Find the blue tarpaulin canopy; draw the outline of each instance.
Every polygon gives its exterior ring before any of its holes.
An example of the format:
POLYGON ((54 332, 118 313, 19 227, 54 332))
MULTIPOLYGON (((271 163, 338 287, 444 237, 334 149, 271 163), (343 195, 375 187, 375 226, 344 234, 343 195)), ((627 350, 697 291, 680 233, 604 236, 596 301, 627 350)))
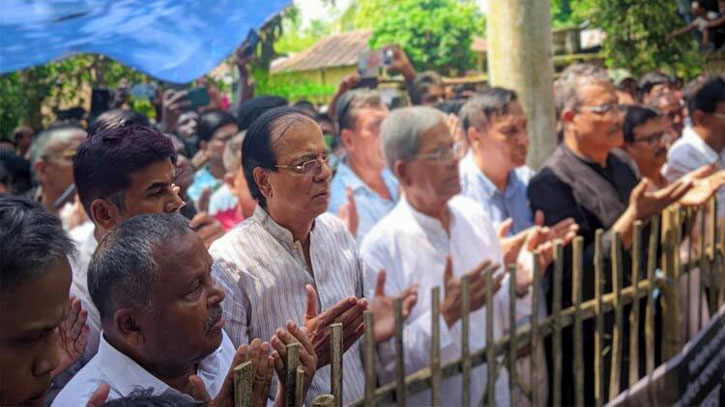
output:
POLYGON ((0 74, 44 63, 76 53, 96 53, 103 54, 164 81, 183 83, 191 81, 206 73, 232 52, 239 43, 244 40, 250 28, 258 27, 269 17, 289 4, 290 0, 0 0, 0 74))

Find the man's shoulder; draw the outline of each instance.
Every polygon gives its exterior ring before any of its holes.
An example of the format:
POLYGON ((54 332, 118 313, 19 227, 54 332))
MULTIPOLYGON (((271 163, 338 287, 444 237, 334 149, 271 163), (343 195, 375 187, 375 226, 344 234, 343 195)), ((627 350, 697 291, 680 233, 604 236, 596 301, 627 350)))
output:
POLYGON ((91 361, 80 369, 63 388, 58 394, 51 405, 53 407, 73 407, 84 406, 89 398, 100 384, 105 383, 109 384, 113 391, 113 384, 111 379, 106 376, 104 372, 97 363, 97 359, 95 356, 91 361))
POLYGON ((405 209, 404 204, 402 200, 395 205, 391 211, 378 221, 366 235, 361 244, 361 253, 380 247, 389 247, 395 237, 399 237, 411 231, 409 223, 404 221, 403 213, 405 209))

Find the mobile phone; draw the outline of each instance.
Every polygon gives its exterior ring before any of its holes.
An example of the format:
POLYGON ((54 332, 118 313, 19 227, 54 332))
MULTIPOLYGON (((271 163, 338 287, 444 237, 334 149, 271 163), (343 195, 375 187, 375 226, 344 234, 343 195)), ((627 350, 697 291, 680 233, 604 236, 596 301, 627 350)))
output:
POLYGON ((259 39, 259 35, 255 29, 250 29, 247 37, 244 42, 244 49, 242 50, 242 54, 245 58, 253 55, 256 49, 259 39))
POLYGON ((377 76, 369 76, 367 77, 361 77, 359 82, 352 88, 357 89, 362 88, 369 89, 376 89, 378 85, 378 80, 377 76))
POLYGON ((385 69, 389 68, 392 64, 393 63, 394 55, 392 47, 388 46, 382 48, 381 53, 382 65, 385 69))
POLYGON ((94 88, 92 91, 91 102, 90 117, 91 121, 96 117, 103 113, 111 108, 111 103, 113 96, 110 90, 106 89, 98 88, 94 88))
POLYGON ((196 88, 188 91, 187 97, 190 103, 190 109, 194 110, 201 106, 209 105, 210 101, 208 92, 206 88, 196 88))

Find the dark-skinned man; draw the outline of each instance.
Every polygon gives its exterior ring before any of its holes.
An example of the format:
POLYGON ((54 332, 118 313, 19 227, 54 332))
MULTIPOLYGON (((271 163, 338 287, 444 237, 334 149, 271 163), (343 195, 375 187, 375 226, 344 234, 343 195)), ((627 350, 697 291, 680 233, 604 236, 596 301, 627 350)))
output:
MULTIPOLYGON (((280 352, 272 350, 270 344, 257 339, 236 349, 222 329, 225 323, 220 303, 224 300, 224 292, 216 286, 211 274, 213 262, 201 239, 189 226, 189 221, 178 213, 138 215, 120 224, 103 238, 89 266, 88 283, 91 296, 100 314, 103 330, 97 355, 70 381, 53 402, 52 406, 75 406, 87 403, 101 383, 109 386, 108 399, 127 396, 139 387, 151 387, 153 394, 178 393, 204 401, 215 407, 229 407, 234 406, 233 367, 250 360, 254 369, 253 406, 266 407, 274 368, 284 377, 280 352)), ((300 361, 305 371, 307 386, 314 375, 317 359, 305 331, 292 324, 288 324, 289 332, 280 330, 271 339, 283 353, 285 345, 294 341, 300 342, 300 361)), ((285 404, 285 392, 279 391, 276 402, 280 406, 285 404)))

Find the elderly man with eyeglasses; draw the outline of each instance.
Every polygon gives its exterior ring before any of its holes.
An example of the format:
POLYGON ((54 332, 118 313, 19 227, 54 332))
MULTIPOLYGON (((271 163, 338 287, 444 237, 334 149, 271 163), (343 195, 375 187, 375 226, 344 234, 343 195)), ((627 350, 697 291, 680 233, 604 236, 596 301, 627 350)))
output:
MULTIPOLYGON (((429 365, 432 328, 431 313, 432 287, 441 286, 441 313, 440 320, 441 364, 460 357, 462 332, 461 309, 462 294, 461 277, 468 273, 471 290, 470 345, 473 352, 486 346, 486 273, 493 273, 491 281, 494 305, 493 337, 498 338, 508 329, 509 281, 503 267, 503 251, 496 231, 479 203, 459 195, 461 189, 458 163, 465 149, 452 138, 444 113, 430 107, 413 107, 395 110, 384 120, 381 131, 381 143, 386 161, 400 182, 403 194, 393 210, 376 225, 363 241, 361 251, 365 266, 365 289, 368 296, 381 292, 396 292, 415 282, 419 285, 419 300, 404 327, 405 374, 411 374, 429 365), (380 270, 386 270, 385 278, 381 277, 380 270)), ((516 312, 519 321, 531 315, 532 260, 529 249, 538 248, 540 242, 549 245, 541 228, 536 228, 535 233, 531 233, 517 263, 516 312)), ((378 374, 382 383, 392 382, 395 371, 395 351, 393 341, 385 341, 378 346, 378 374)), ((478 366, 473 371, 470 405, 478 405, 486 389, 487 375, 485 366, 478 366)), ((461 376, 444 380, 442 392, 447 395, 444 405, 466 405, 463 399, 455 396, 461 385, 461 376)), ((496 381, 496 405, 507 405, 509 401, 508 374, 502 369, 496 381)), ((412 405, 430 405, 430 392, 412 395, 408 402, 412 405)))
MULTIPOLYGON (((252 196, 258 203, 253 215, 212 245, 210 251, 216 262, 214 277, 227 294, 223 306, 226 322, 225 328, 234 344, 242 344, 255 337, 269 338, 290 320, 305 328, 318 355, 318 371, 310 386, 306 402, 308 406, 317 395, 330 392, 331 376, 329 326, 336 321, 343 324, 343 405, 362 398, 364 391, 364 372, 358 340, 363 332, 363 311, 369 307, 375 315, 375 338, 382 342, 393 336, 393 300, 380 292, 368 299, 363 298, 363 272, 356 242, 340 219, 326 212, 330 197, 330 180, 332 172, 328 164, 328 153, 320 127, 305 113, 290 107, 279 107, 266 112, 254 121, 247 131, 242 147, 244 174, 252 196)), ((397 293, 405 298, 404 314, 408 314, 417 297, 413 285, 397 293)))
POLYGON ((41 203, 46 210, 53 214, 58 215, 62 203, 57 201, 73 182, 73 159, 78 148, 86 137, 86 131, 78 125, 70 124, 64 124, 47 129, 37 136, 30 148, 30 157, 32 174, 39 185, 35 190, 33 198, 41 203))
MULTIPOLYGON (((579 233, 584 239, 582 295, 585 301, 594 298, 594 272, 595 232, 600 228, 605 231, 602 240, 603 270, 609 270, 612 236, 619 233, 624 249, 624 270, 628 270, 630 259, 628 251, 632 244, 632 231, 635 220, 647 222, 649 218, 680 198, 692 187, 692 180, 681 181, 659 190, 653 188, 652 181, 645 178, 639 181, 637 172, 631 161, 619 147, 623 144, 623 116, 615 88, 604 71, 591 65, 582 64, 569 67, 561 75, 555 86, 559 118, 563 135, 563 142, 547 160, 537 175, 530 180, 528 193, 533 211, 544 211, 546 225, 553 225, 566 218, 573 218, 579 226, 579 233)), ((587 320, 584 325, 584 349, 585 405, 594 405, 594 320, 587 320)), ((575 403, 569 387, 573 381, 573 330, 564 329, 562 344, 562 404, 569 405, 575 403)), ((562 309, 572 305, 572 253, 565 250, 562 295, 562 309)), ((621 377, 625 388, 628 378, 628 369, 623 369, 621 377)), ((552 300, 551 280, 546 298, 550 305, 552 300)), ((624 286, 629 285, 629 273, 624 274, 624 286)), ((611 280, 611 273, 604 273, 609 287, 611 280)), ((625 336, 628 336, 629 322, 625 321, 625 336)), ((605 324, 613 322, 609 315, 605 317, 605 324)), ((628 351, 625 345, 623 354, 627 359, 628 351)), ((622 366, 629 366, 626 359, 622 366)))

